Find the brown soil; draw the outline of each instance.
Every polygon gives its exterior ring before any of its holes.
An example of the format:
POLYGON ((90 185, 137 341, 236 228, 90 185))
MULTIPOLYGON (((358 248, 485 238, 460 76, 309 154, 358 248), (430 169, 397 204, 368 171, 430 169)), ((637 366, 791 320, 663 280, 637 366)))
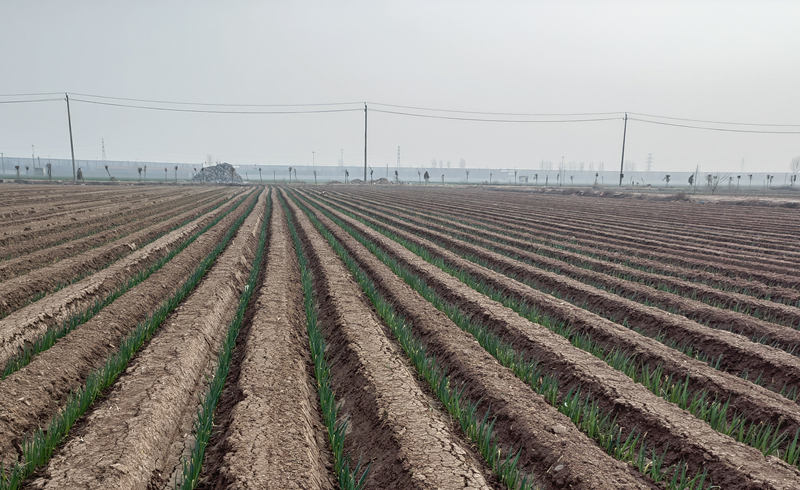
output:
MULTIPOLYGON (((425 228, 404 223, 379 213, 372 212, 394 225, 446 245, 449 249, 470 254, 485 261, 508 276, 522 278, 549 292, 553 291, 573 303, 618 322, 643 330, 653 337, 665 332, 668 338, 681 344, 701 347, 703 352, 714 359, 723 356, 719 367, 733 373, 747 372, 762 374, 766 386, 779 390, 785 386, 794 386, 800 377, 800 361, 794 356, 775 348, 753 342, 741 336, 712 328, 653 307, 645 306, 633 301, 555 273, 545 271, 494 252, 429 231, 425 228)), ((785 327, 775 326, 769 328, 769 334, 794 339, 796 332, 785 327)), ((362 214, 364 218, 375 220, 362 214)))
MULTIPOLYGON (((101 208, 93 208, 91 215, 81 220, 68 218, 58 220, 54 223, 45 223, 42 229, 21 232, 13 234, 16 239, 0 248, 0 259, 7 260, 23 259, 26 255, 73 241, 86 238, 91 238, 95 235, 111 232, 116 228, 160 214, 171 211, 175 214, 176 209, 191 203, 201 206, 211 202, 217 202, 230 196, 233 192, 216 191, 200 194, 183 194, 156 199, 148 198, 141 205, 134 202, 119 203, 101 208)), ((33 224, 28 228, 34 228, 33 224)))
MULTIPOLYGON (((764 458, 759 451, 739 443, 714 431, 705 423, 692 417, 687 417, 685 412, 651 393, 591 355, 574 347, 565 339, 542 327, 538 327, 448 276, 439 270, 429 269, 431 275, 446 283, 446 287, 437 290, 470 314, 488 324, 520 350, 540 361, 546 369, 559 373, 562 390, 579 387, 598 398, 605 409, 614 411, 623 427, 636 427, 648 434, 648 440, 657 447, 679 448, 666 463, 675 463, 677 458, 686 459, 693 470, 706 469, 716 485, 726 488, 792 488, 800 484, 800 472, 774 457, 764 458)), ((448 255, 447 251, 432 245, 428 248, 437 254, 448 255)), ((422 264, 422 259, 410 257, 414 262, 422 264)), ((358 230, 367 232, 363 224, 358 230)), ((354 220, 346 220, 356 227, 354 220)))
POLYGON ((96 302, 101 301, 139 272, 144 270, 169 253, 190 237, 232 206, 234 202, 213 211, 180 228, 169 233, 113 264, 107 268, 41 299, 14 312, 0 320, 0 365, 5 365, 9 358, 17 353, 21 347, 39 337, 48 329, 65 321, 71 317, 87 310, 96 302))
MULTIPOLYGON (((637 283, 598 272, 598 260, 584 261, 590 265, 591 270, 542 255, 549 254, 568 258, 574 261, 581 261, 579 255, 561 251, 555 248, 543 246, 531 247, 523 241, 509 239, 498 233, 489 233, 466 227, 456 229, 436 225, 406 216, 390 215, 371 208, 367 210, 362 210, 381 219, 391 218, 391 223, 419 235, 434 239, 440 239, 453 233, 456 239, 446 238, 448 245, 472 254, 474 244, 487 250, 491 249, 523 259, 529 264, 612 292, 616 295, 642 303, 653 305, 670 312, 680 314, 705 325, 729 331, 752 338, 759 338, 764 343, 780 342, 776 347, 800 354, 800 331, 786 328, 748 315, 711 306, 704 303, 637 283), (505 245, 500 241, 510 242, 515 246, 505 245), (485 235, 491 239, 479 238, 485 235)), ((758 304, 759 311, 776 315, 791 326, 800 325, 800 308, 764 301, 755 300, 739 294, 735 304, 758 304)), ((692 291, 692 284, 684 281, 687 290, 692 291)), ((629 269, 625 272, 636 274, 637 270, 629 269)), ((730 294, 719 292, 719 296, 730 294)), ((350 206, 357 205, 350 201, 350 206)))
MULTIPOLYGON (((710 271, 689 268, 664 262, 637 257, 630 254, 617 252, 612 249, 600 250, 597 245, 601 242, 596 240, 593 245, 581 245, 573 237, 538 231, 532 234, 529 227, 522 227, 501 217, 496 215, 491 218, 480 218, 470 213, 466 207, 459 207, 445 213, 438 203, 434 206, 414 206, 412 212, 427 211, 423 215, 427 217, 432 216, 455 220, 461 225, 475 224, 486 229, 528 242, 531 247, 550 244, 559 249, 574 250, 584 257, 588 256, 597 257, 615 264, 629 264, 645 269, 658 272, 660 278, 680 277, 686 279, 696 286, 700 286, 704 283, 716 288, 741 291, 759 298, 767 298, 800 305, 800 291, 795 289, 768 285, 760 282, 739 277, 734 278, 710 271), (434 207, 438 212, 433 213, 434 207)), ((388 204, 387 200, 379 201, 366 199, 362 196, 358 196, 359 201, 397 210, 404 213, 410 212, 408 202, 393 195, 391 201, 394 205, 388 204), (395 206, 398 202, 406 203, 404 207, 395 206)), ((713 263, 709 263, 706 268, 713 268, 713 263)), ((344 200, 356 196, 343 196, 344 200)))
POLYGON ((177 215, 110 243, 75 256, 60 261, 52 266, 38 269, 0 284, 0 316, 6 315, 24 306, 42 293, 48 293, 81 277, 103 269, 115 261, 130 254, 138 248, 156 239, 187 220, 197 217, 201 210, 191 210, 177 215))
POLYGON ((473 450, 455 433, 451 420, 438 408, 438 403, 420 388, 414 370, 400 348, 387 338, 387 330, 369 307, 360 289, 333 251, 304 215, 290 204, 298 224, 315 276, 316 297, 319 305, 319 324, 326 338, 327 352, 332 369, 332 387, 341 403, 341 416, 350 421, 344 449, 353 460, 371 465, 366 481, 368 488, 487 488, 487 471, 473 450))
MULTIPOLYGON (((543 222, 545 218, 531 219, 513 214, 508 218, 504 217, 505 211, 495 204, 490 211, 484 206, 474 213, 480 217, 516 227, 523 227, 529 232, 535 230, 537 234, 559 237, 569 236, 570 240, 576 240, 602 250, 617 252, 623 251, 638 257, 653 259, 688 267, 711 270, 728 276, 759 280, 771 284, 794 288, 800 281, 791 269, 782 268, 776 269, 767 265, 752 267, 752 261, 730 260, 713 256, 694 255, 668 249, 651 240, 645 248, 641 247, 649 235, 633 237, 627 240, 619 240, 617 234, 605 234, 610 236, 598 236, 598 232, 591 232, 582 227, 565 224, 570 222, 568 218, 551 226, 543 222)), ((464 213, 477 206, 475 202, 460 204, 449 202, 421 203, 417 205, 425 210, 431 207, 449 209, 456 213, 464 213)))
POLYGON ((205 394, 206 382, 204 375, 215 360, 238 305, 238 300, 246 283, 258 240, 259 226, 263 217, 265 200, 263 192, 254 211, 250 214, 225 250, 200 284, 167 319, 153 338, 138 354, 135 360, 117 381, 109 394, 95 407, 83 426, 72 436, 51 460, 42 477, 31 484, 38 488, 136 488, 173 486, 169 478, 180 464, 181 453, 175 454, 169 450, 176 446, 182 449, 188 435, 181 430, 196 417, 199 395, 205 394))
POLYGON ((464 384, 466 397, 479 402, 481 413, 489 409, 497 421, 495 428, 498 439, 505 450, 521 450, 520 467, 532 476, 537 485, 547 488, 648 488, 654 485, 625 464, 610 457, 572 424, 568 418, 559 412, 485 351, 472 336, 460 329, 443 314, 413 290, 359 243, 321 214, 315 214, 344 245, 369 275, 400 314, 413 325, 414 332, 423 342, 428 350, 447 371, 457 386, 464 384))
POLYGON ((261 288, 254 293, 255 302, 250 311, 252 317, 244 323, 232 360, 232 367, 214 419, 216 429, 206 453, 200 488, 289 488, 334 489, 333 466, 326 431, 321 419, 315 380, 309 350, 299 269, 283 210, 276 197, 273 198, 268 250, 261 288))
POLYGON ((184 203, 170 203, 158 213, 151 213, 147 216, 141 216, 128 218, 125 223, 90 235, 18 256, 12 259, 0 262, 0 281, 4 281, 39 268, 57 263, 59 260, 76 255, 124 237, 176 215, 191 211, 198 213, 208 212, 219 201, 213 200, 195 200, 189 196, 184 203))
MULTIPOLYGON (((541 260, 546 267, 565 267, 564 262, 580 268, 561 269, 572 277, 583 278, 597 282, 601 281, 611 287, 615 292, 624 291, 631 296, 646 295, 649 301, 654 301, 651 292, 657 287, 667 287, 683 295, 702 299, 715 305, 748 309, 749 313, 769 317, 770 321, 793 327, 800 327, 800 308, 756 298, 748 295, 715 289, 706 285, 665 275, 652 273, 551 246, 531 243, 530 239, 516 238, 507 230, 502 231, 498 228, 483 229, 450 219, 439 218, 434 215, 395 205, 390 207, 401 214, 390 213, 374 204, 369 204, 367 210, 378 209, 396 218, 400 217, 414 224, 425 225, 428 229, 446 233, 455 233, 457 237, 526 257, 532 260, 541 260), (650 288, 629 288, 630 280, 624 278, 635 278, 637 283, 643 283, 650 288), (614 282, 608 282, 608 278, 596 273, 604 273, 615 277, 614 282), (558 260, 548 260, 552 257, 558 260)), ((680 310, 684 314, 695 312, 690 318, 711 324, 716 318, 716 308, 710 309, 700 301, 688 300, 683 306, 690 304, 691 308, 680 310)), ((753 334, 747 334, 745 330, 724 327, 734 326, 741 321, 746 325, 752 318, 735 314, 712 325, 748 335, 759 334, 756 329, 753 334)), ((667 293, 661 307, 678 307, 676 295, 667 293)), ((359 202, 351 199, 336 199, 340 204, 353 205, 359 202)), ((800 293, 794 293, 800 299, 800 293)))
POLYGON ((102 310, 90 320, 68 334, 49 349, 37 355, 28 365, 0 381, 0 390, 4 395, 0 400, 0 452, 6 465, 16 459, 20 441, 34 429, 47 423, 66 401, 69 394, 83 384, 87 376, 102 365, 107 357, 117 349, 122 339, 173 293, 189 276, 203 258, 210 253, 231 225, 246 209, 246 201, 147 279, 102 310))

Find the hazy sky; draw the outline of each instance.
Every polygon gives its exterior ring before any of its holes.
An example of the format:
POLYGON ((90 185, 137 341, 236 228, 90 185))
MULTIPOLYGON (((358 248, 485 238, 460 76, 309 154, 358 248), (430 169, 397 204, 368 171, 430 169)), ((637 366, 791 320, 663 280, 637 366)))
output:
MULTIPOLYGON (((393 104, 499 112, 566 113, 627 111, 711 120, 800 124, 800 1, 754 1, 619 1, 563 2, 461 1, 392 2, 138 1, 0 1, 0 94, 68 91, 124 97, 220 103, 312 103, 366 100, 393 104)), ((223 115, 171 113, 72 103, 76 158, 100 158, 100 139, 104 138, 109 158, 200 162, 208 155, 234 163, 309 163, 315 150, 317 164, 336 164, 343 148, 346 162, 356 164, 363 158, 363 112, 304 115, 223 115)), ((468 166, 538 168, 540 160, 604 162, 607 171, 619 166, 622 120, 568 124, 512 124, 423 119, 369 112, 369 163, 395 163, 397 146, 401 145, 401 165, 428 165, 432 158, 456 163, 463 157, 468 166)), ((655 170, 740 170, 743 157, 746 170, 787 171, 792 157, 800 154, 800 134, 772 135, 715 132, 629 122, 626 156, 641 170, 650 152, 655 170)), ((0 151, 17 156, 29 155, 33 143, 41 157, 68 157, 69 149, 64 102, 45 102, 34 104, 0 104, 0 151)))

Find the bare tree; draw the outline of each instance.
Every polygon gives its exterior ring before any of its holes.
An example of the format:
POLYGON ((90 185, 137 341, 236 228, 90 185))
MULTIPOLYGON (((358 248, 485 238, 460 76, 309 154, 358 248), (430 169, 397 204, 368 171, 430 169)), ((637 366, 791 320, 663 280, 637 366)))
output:
POLYGON ((110 179, 112 179, 112 177, 110 173, 108 165, 104 165, 105 170, 107 173, 110 179))
POLYGON ((291 180, 293 168, 290 165, 289 170, 289 180, 291 183, 291 180))
POLYGON ((138 167, 137 170, 139 177, 139 178, 140 183, 142 179, 142 167, 138 167))
POLYGON ((663 180, 666 182, 666 186, 669 187, 669 184, 671 179, 671 175, 667 174, 665 176, 663 180))

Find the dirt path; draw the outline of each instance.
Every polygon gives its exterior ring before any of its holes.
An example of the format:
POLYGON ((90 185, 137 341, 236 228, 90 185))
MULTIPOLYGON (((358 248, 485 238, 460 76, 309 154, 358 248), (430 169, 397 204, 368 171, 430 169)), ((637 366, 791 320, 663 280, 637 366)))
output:
POLYGON ((319 413, 319 404, 310 356, 299 270, 282 207, 274 196, 264 282, 253 307, 254 316, 240 335, 234 355, 232 369, 215 418, 215 424, 223 433, 215 434, 216 443, 208 447, 204 463, 201 488, 281 488, 334 489, 332 456, 328 447, 327 434, 319 413))
POLYGON ((83 384, 89 374, 103 365, 108 356, 116 350, 124 337, 144 320, 188 278, 201 260, 211 252, 233 223, 246 209, 246 201, 147 279, 102 310, 90 320, 68 334, 49 349, 39 354, 26 366, 0 381, 0 441, 0 453, 7 468, 9 462, 16 459, 20 441, 35 428, 45 425, 67 400, 69 394, 83 384))
POLYGON ((234 201, 203 216, 182 227, 167 234, 141 249, 136 251, 105 269, 22 308, 0 320, 0 366, 4 366, 10 357, 14 356, 25 343, 30 342, 39 337, 49 328, 62 323, 71 317, 85 311, 97 302, 101 301, 136 275, 158 261, 234 205, 234 201))
POLYGON ((401 314, 412 323, 415 334, 421 338, 429 353, 436 357, 456 383, 464 383, 466 396, 473 400, 480 400, 480 411, 489 408, 498 421, 494 428, 503 447, 521 449, 520 466, 533 476, 536 484, 548 488, 649 488, 655 486, 626 464, 613 459, 573 425, 567 417, 558 411, 485 351, 473 337, 455 325, 441 312, 414 291, 363 246, 321 214, 315 214, 323 223, 350 252, 401 314))
POLYGON ((441 410, 436 400, 422 390, 413 369, 400 348, 387 338, 387 330, 372 311, 348 270, 303 214, 290 203, 314 271, 319 312, 319 322, 326 339, 328 354, 332 368, 332 387, 342 405, 342 415, 350 421, 344 449, 353 460, 371 464, 366 485, 371 488, 487 488, 487 471, 473 450, 455 433, 452 422, 441 410))
POLYGON ((172 487, 171 476, 180 463, 184 443, 191 440, 181 429, 197 416, 198 394, 204 393, 206 382, 203 375, 215 359, 237 307, 251 267, 265 206, 265 193, 262 193, 256 206, 201 283, 164 323, 154 337, 140 352, 103 401, 95 407, 83 426, 73 435, 51 460, 42 478, 32 482, 36 488, 119 488, 172 487), (176 444, 181 451, 175 454, 176 444))

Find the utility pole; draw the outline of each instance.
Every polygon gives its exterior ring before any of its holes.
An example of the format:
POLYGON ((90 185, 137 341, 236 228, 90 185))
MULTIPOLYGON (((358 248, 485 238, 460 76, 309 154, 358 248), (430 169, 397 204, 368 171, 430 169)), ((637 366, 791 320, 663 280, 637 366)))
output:
POLYGON ((72 163, 73 177, 73 182, 76 183, 76 176, 75 161, 74 150, 73 135, 72 130, 70 109, 68 93, 65 93, 65 98, 67 107, 68 119, 69 134, 70 138, 71 156, 72 163))
POLYGON ((368 181, 367 180, 367 109, 367 104, 365 101, 364 106, 364 182, 368 181))
POLYGON ((628 116, 627 112, 624 115, 624 125, 623 136, 622 147, 621 160, 620 169, 619 186, 622 186, 623 180, 624 160, 625 146, 628 116))

